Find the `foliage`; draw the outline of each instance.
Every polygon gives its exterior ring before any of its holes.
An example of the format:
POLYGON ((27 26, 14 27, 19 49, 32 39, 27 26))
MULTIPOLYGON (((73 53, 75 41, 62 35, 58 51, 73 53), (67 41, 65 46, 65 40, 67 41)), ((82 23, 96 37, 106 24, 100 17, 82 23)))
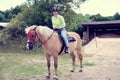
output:
POLYGON ((93 21, 105 21, 116 20, 120 20, 120 14, 118 13, 116 13, 112 16, 104 17, 99 14, 94 15, 90 16, 90 19, 93 21))
MULTIPOLYGON (((52 14, 51 12, 51 8, 54 6, 58 7, 60 14, 64 16, 66 23, 66 27, 68 31, 74 31, 80 34, 81 38, 82 37, 82 33, 83 29, 81 25, 80 26, 81 22, 90 21, 100 21, 115 20, 119 20, 120 18, 120 14, 118 13, 116 13, 113 17, 109 16, 110 17, 104 17, 99 14, 93 15, 92 16, 88 15, 83 16, 82 14, 77 14, 73 11, 71 7, 74 7, 70 5, 73 4, 74 6, 80 4, 87 0, 27 0, 27 3, 20 6, 16 6, 15 8, 12 8, 9 10, 4 11, 6 12, 0 11, 0 21, 10 21, 10 24, 9 24, 5 34, 6 36, 6 38, 11 39, 20 38, 25 37, 25 33, 24 30, 26 26, 35 25, 44 25, 49 27, 52 28, 51 19, 52 14)), ((4 39, 0 40, 6 42, 6 40, 4 39)))
POLYGON ((113 15, 113 20, 120 20, 120 14, 119 13, 115 13, 117 14, 113 15))
POLYGON ((76 30, 78 26, 80 21, 80 15, 78 15, 71 9, 69 4, 66 4, 71 1, 67 0, 69 1, 59 0, 57 1, 59 2, 55 2, 54 0, 49 1, 49 2, 45 0, 27 0, 29 1, 25 4, 15 8, 16 9, 11 9, 13 10, 9 12, 9 11, 10 10, 6 11, 6 17, 9 19, 7 15, 8 12, 10 16, 10 12, 11 14, 17 14, 17 15, 13 17, 13 15, 12 16, 13 18, 11 19, 10 23, 11 24, 7 26, 9 27, 7 33, 10 35, 11 39, 24 37, 25 35, 24 30, 26 26, 35 25, 33 24, 37 25, 41 25, 45 26, 44 25, 49 27, 52 28, 51 20, 52 12, 51 14, 51 9, 54 5, 55 6, 59 7, 59 10, 60 14, 64 16, 65 18, 65 19, 67 26, 67 30, 70 31, 75 31, 75 28, 76 30), (18 12, 20 13, 17 13, 18 12))
POLYGON ((5 17, 4 16, 1 12, 0 15, 0 21, 2 22, 6 21, 5 17))
POLYGON ((103 17, 99 14, 95 14, 97 15, 93 15, 89 18, 93 20, 91 21, 108 21, 110 19, 106 17, 103 17))
POLYGON ((16 8, 11 8, 10 10, 2 11, 0 11, 0 22, 9 22, 10 20, 10 19, 14 18, 17 14, 21 12, 21 7, 19 6, 14 7, 16 8))
POLYGON ((81 25, 82 22, 88 22, 92 20, 89 19, 90 15, 86 15, 84 16, 81 14, 80 13, 78 17, 77 15, 78 20, 77 21, 79 22, 76 22, 80 24, 78 25, 77 25, 76 29, 73 30, 79 34, 82 39, 83 36, 83 32, 84 30, 82 26, 81 25))
POLYGON ((2 31, 0 31, 0 44, 6 44, 9 39, 10 39, 10 35, 6 33, 8 32, 4 30, 2 31))

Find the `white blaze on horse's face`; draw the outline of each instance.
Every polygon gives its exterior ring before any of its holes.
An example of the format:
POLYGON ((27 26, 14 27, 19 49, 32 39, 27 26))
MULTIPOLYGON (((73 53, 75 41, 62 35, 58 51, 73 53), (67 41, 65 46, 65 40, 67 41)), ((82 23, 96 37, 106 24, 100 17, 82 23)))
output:
POLYGON ((26 47, 28 50, 32 50, 35 43, 36 35, 36 34, 35 30, 32 30, 28 32, 26 38, 27 38, 27 42, 26 47))
POLYGON ((29 40, 28 39, 26 46, 26 47, 29 51, 29 42, 28 44, 29 40))
POLYGON ((34 45, 34 42, 32 42, 28 40, 26 46, 26 47, 28 50, 32 50, 34 45))

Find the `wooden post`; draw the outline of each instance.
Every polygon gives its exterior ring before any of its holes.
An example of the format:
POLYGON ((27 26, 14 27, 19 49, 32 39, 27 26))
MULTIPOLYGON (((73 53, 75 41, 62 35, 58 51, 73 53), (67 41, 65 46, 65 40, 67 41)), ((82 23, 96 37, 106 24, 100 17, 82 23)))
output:
POLYGON ((89 25, 87 28, 87 42, 89 42, 89 25))
POLYGON ((97 46, 98 48, 96 37, 96 32, 94 32, 95 44, 97 49, 97 46))

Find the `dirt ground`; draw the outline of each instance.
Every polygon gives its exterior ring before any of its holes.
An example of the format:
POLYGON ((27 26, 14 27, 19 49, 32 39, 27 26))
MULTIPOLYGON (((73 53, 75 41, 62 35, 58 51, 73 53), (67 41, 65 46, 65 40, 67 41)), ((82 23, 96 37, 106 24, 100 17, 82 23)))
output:
POLYGON ((86 57, 85 55, 84 60, 86 60, 90 62, 96 64, 93 66, 88 66, 83 68, 83 72, 80 73, 76 71, 75 73, 72 73, 72 77, 71 75, 69 79, 65 79, 68 80, 120 80, 120 37, 118 35, 110 34, 104 34, 104 35, 97 37, 90 41, 90 43, 85 46, 84 45, 84 50, 86 57))

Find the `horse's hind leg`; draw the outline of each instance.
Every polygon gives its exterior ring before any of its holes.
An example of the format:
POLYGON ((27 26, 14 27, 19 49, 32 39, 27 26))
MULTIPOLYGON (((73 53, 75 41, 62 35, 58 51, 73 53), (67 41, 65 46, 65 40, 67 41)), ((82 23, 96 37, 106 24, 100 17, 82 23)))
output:
POLYGON ((75 68, 75 56, 73 52, 71 53, 70 54, 70 55, 72 59, 72 67, 71 72, 74 72, 75 68))
POLYGON ((78 58, 80 62, 80 68, 79 72, 82 72, 83 64, 82 63, 83 57, 81 53, 81 49, 77 49, 77 52, 78 58))

